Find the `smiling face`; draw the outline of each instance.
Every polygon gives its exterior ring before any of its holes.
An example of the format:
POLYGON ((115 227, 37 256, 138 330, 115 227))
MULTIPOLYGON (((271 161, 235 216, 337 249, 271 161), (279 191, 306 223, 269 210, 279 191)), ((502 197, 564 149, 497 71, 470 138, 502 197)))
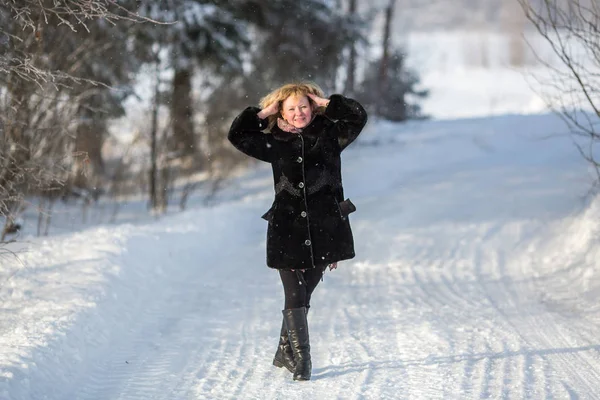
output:
POLYGON ((284 119, 290 124, 297 128, 304 128, 312 121, 312 109, 309 100, 306 96, 296 96, 294 95, 287 98, 283 103, 281 112, 284 119))

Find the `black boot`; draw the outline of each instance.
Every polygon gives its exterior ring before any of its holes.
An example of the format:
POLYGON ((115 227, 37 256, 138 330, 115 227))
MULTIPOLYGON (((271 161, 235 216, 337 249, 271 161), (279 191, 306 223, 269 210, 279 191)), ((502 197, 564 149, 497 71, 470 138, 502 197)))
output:
POLYGON ((284 321, 282 321, 282 325, 280 334, 280 338, 278 346, 277 351, 273 360, 273 365, 280 368, 284 367, 294 374, 294 372, 296 365, 294 358, 293 352, 289 341, 287 329, 284 321))
POLYGON ((300 308, 290 309, 283 310, 284 319, 288 332, 289 341, 294 355, 294 359, 296 363, 296 367, 294 372, 293 379, 303 381, 310 380, 312 366, 310 352, 310 345, 307 319, 305 306, 300 308))

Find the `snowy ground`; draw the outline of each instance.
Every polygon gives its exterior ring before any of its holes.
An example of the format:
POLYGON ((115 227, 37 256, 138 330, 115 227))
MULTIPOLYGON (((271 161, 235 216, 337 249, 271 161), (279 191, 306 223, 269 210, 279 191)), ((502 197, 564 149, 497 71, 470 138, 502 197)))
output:
POLYGON ((259 218, 272 202, 271 173, 266 164, 235 181, 221 194, 218 206, 195 208, 157 220, 92 227, 75 233, 64 233, 9 247, 19 258, 4 254, 0 260, 2 312, 0 316, 0 399, 414 399, 521 398, 592 399, 600 397, 600 308, 597 301, 600 290, 598 242, 600 231, 600 200, 586 195, 590 187, 588 172, 556 116, 542 115, 415 123, 403 126, 371 121, 362 138, 343 155, 346 192, 359 208, 352 218, 358 256, 328 274, 315 293, 309 318, 313 359, 313 381, 294 383, 289 373, 271 366, 281 320, 283 295, 277 274, 264 265, 266 224, 259 218))

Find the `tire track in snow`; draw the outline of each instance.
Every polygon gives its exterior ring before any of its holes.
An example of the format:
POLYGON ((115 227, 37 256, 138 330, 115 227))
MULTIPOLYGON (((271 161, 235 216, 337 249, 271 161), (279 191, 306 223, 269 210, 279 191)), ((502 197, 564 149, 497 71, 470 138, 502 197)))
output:
MULTIPOLYGON (((97 367, 80 383, 83 388, 75 398, 96 399, 106 395, 112 391, 115 398, 137 399, 150 398, 170 398, 169 393, 174 390, 179 380, 179 374, 185 366, 187 361, 194 353, 194 327, 198 323, 190 319, 166 316, 173 314, 173 310, 183 306, 183 300, 174 296, 165 288, 159 291, 150 290, 154 293, 153 301, 147 301, 132 308, 133 312, 126 318, 128 329, 117 333, 112 337, 109 353, 95 360, 97 367), (159 382, 163 395, 156 397, 156 389, 159 382), (193 351, 183 351, 186 346, 193 351)), ((140 295, 140 300, 148 300, 148 296, 140 295)), ((116 321, 112 324, 117 325, 116 321)))
MULTIPOLYGON (((226 284, 232 280, 250 282, 254 273, 241 266, 210 276, 213 287, 204 288, 200 279, 190 266, 168 266, 170 273, 151 280, 132 277, 144 283, 144 287, 124 286, 119 294, 124 308, 117 315, 129 324, 111 332, 101 331, 88 342, 111 351, 109 355, 96 354, 87 361, 100 363, 71 386, 73 398, 158 399, 266 398, 275 399, 319 398, 319 394, 326 393, 328 398, 360 399, 431 398, 536 398, 540 396, 563 398, 582 391, 592 394, 594 389, 581 383, 596 379, 595 360, 583 345, 579 352, 563 353, 548 341, 560 344, 567 350, 580 340, 589 344, 591 329, 582 329, 580 336, 575 333, 584 322, 565 327, 569 321, 558 313, 551 313, 530 296, 533 286, 530 273, 517 271, 494 241, 506 232, 498 224, 487 227, 469 226, 461 230, 441 226, 419 231, 394 250, 390 260, 375 260, 375 268, 350 262, 318 288, 310 318, 311 336, 314 340, 314 381, 299 384, 291 382, 291 375, 270 365, 280 321, 272 318, 275 301, 268 300, 278 282, 251 289, 262 294, 248 300, 249 290, 243 292, 227 291, 226 284), (569 363, 590 368, 577 377, 569 363), (226 300, 245 302, 244 307, 234 306, 226 300), (553 374, 567 372, 563 383, 553 374), (259 337, 270 334, 267 346, 259 337), (560 324, 544 333, 545 325, 560 324), (176 292, 165 291, 164 286, 177 288, 176 292)), ((379 239, 377 247, 392 248, 396 244, 379 239)), ((120 326, 109 312, 106 326, 120 326)), ((215 269, 226 265, 226 257, 215 269)), ((255 254, 242 248, 243 254, 255 254)))
MULTIPOLYGON (((483 360, 483 377, 482 377, 479 391, 480 395, 479 398, 485 399, 492 398, 491 390, 495 389, 496 385, 492 384, 494 373, 499 368, 497 360, 491 357, 488 357, 483 360)), ((493 350, 490 345, 486 341, 485 348, 487 353, 492 354, 493 350)))
MULTIPOLYGON (((99 304, 92 318, 88 320, 84 318, 78 323, 83 326, 83 332, 78 329, 69 334, 70 338, 65 342, 78 346, 84 337, 86 341, 84 347, 86 352, 78 370, 70 377, 71 384, 62 386, 56 385, 57 391, 53 398, 92 398, 117 397, 110 394, 112 390, 126 384, 125 377, 128 377, 131 370, 137 368, 133 362, 137 360, 141 346, 119 346, 123 339, 127 340, 135 330, 135 326, 130 325, 130 321, 139 321, 141 316, 144 321, 152 320, 158 314, 156 310, 143 307, 142 301, 146 298, 139 287, 126 285, 130 281, 126 279, 123 285, 118 287, 116 292, 99 304), (118 307, 122 302, 125 307, 118 307), (102 310, 110 311, 104 314, 102 310), (113 312, 116 308, 118 313, 113 312), (82 332, 87 335, 81 336, 82 332), (106 330, 110 327, 111 331, 106 330)), ((65 377, 61 377, 53 382, 59 382, 65 377)), ((42 391, 45 385, 40 385, 42 391)), ((153 286, 152 280, 149 283, 153 286)))
MULTIPOLYGON (((424 245, 415 250, 413 258, 409 261, 411 277, 414 282, 408 294, 413 300, 414 307, 421 314, 424 308, 436 323, 436 319, 455 310, 462 310, 465 304, 470 304, 469 300, 459 295, 451 286, 449 279, 442 279, 440 275, 451 261, 447 258, 454 257, 461 253, 460 246, 460 241, 455 241, 448 252, 438 248, 431 248, 432 244, 427 241, 421 241, 424 245)), ((427 386, 434 390, 418 391, 419 395, 436 397, 440 396, 440 389, 434 389, 436 386, 442 390, 445 395, 453 390, 448 387, 445 380, 439 381, 437 385, 433 384, 436 380, 425 371, 417 371, 412 387, 427 386), (423 378, 419 378, 425 372, 427 377, 421 384, 423 378)), ((453 350, 456 341, 446 335, 443 329, 435 330, 442 335, 437 338, 445 338, 444 345, 453 350)), ((435 365, 424 359, 425 365, 435 365)), ((410 242, 407 247, 415 244, 410 242)), ((420 242, 417 237, 416 242, 420 242)))
MULTIPOLYGON (((355 385, 361 388, 369 387, 373 380, 373 371, 371 367, 372 353, 364 342, 363 338, 359 336, 356 332, 365 332, 365 328, 361 318, 356 316, 356 312, 351 312, 356 310, 356 306, 350 309, 346 308, 343 310, 348 331, 355 344, 354 348, 358 350, 353 354, 358 354, 359 361, 367 365, 365 369, 361 374, 360 380, 355 383, 355 385)), ((357 397, 365 394, 362 389, 357 395, 357 397)), ((369 395, 374 397, 372 398, 377 398, 374 393, 370 392, 369 395)), ((374 385, 376 390, 377 386, 378 385, 374 385)))
POLYGON ((404 333, 402 323, 396 318, 406 306, 397 296, 398 281, 393 270, 388 268, 384 271, 373 270, 367 267, 351 267, 326 277, 322 288, 317 289, 314 305, 319 307, 312 316, 311 324, 316 345, 314 349, 313 362, 316 383, 326 383, 329 390, 335 390, 328 398, 371 399, 395 399, 407 385, 410 379, 405 370, 401 355, 406 352, 402 346, 412 342, 412 338, 404 333), (327 344, 324 350, 321 343, 327 344))
POLYGON ((245 326, 242 326, 241 330, 243 333, 240 341, 235 352, 236 356, 232 358, 226 367, 230 372, 229 376, 230 382, 230 398, 238 399, 243 397, 244 388, 248 381, 252 381, 252 377, 256 369, 255 357, 251 356, 253 349, 250 349, 249 342, 246 334, 245 333, 245 326), (238 373, 237 363, 245 366, 244 367, 241 374, 238 373), (239 361, 236 363, 235 360, 239 361))
POLYGON ((199 394, 204 394, 203 396, 199 396, 200 399, 207 399, 206 394, 211 392, 216 387, 220 384, 221 380, 219 379, 220 367, 219 362, 214 360, 222 360, 224 352, 223 348, 228 345, 222 340, 219 341, 215 341, 215 345, 211 347, 210 351, 203 353, 207 355, 202 360, 201 366, 204 366, 198 372, 198 376, 199 380, 194 391, 199 394))
MULTIPOLYGON (((425 268, 426 273, 423 279, 417 278, 421 286, 429 285, 435 289, 427 292, 436 302, 435 307, 441 325, 451 326, 456 324, 456 318, 462 322, 462 315, 467 313, 476 315, 481 308, 481 301, 477 299, 479 293, 466 289, 471 286, 468 271, 460 271, 456 268, 460 265, 464 268, 465 260, 468 260, 470 250, 468 232, 462 231, 459 238, 454 239, 446 251, 439 247, 439 243, 445 243, 438 240, 438 248, 423 252, 429 255, 439 254, 437 260, 426 260, 432 265, 439 264, 439 267, 425 268)), ((480 342, 475 329, 462 330, 462 337, 458 337, 449 329, 439 329, 444 335, 448 349, 448 354, 460 354, 467 355, 454 361, 454 370, 460 371, 457 375, 461 377, 458 389, 463 393, 476 394, 472 393, 475 386, 473 381, 480 368, 480 360, 467 356, 476 352, 480 342), (466 344, 465 348, 456 345, 466 344), (458 368, 462 364, 462 371, 458 368)), ((444 386, 444 397, 449 396, 456 392, 457 388, 452 382, 447 382, 444 386)), ((453 362, 450 357, 450 366, 453 362)))
MULTIPOLYGON (((475 367, 478 362, 472 358, 467 358, 464 362, 464 367, 463 367, 461 383, 460 387, 462 393, 467 394, 472 394, 473 374, 475 367)), ((464 350, 465 354, 474 354, 475 352, 474 339, 472 335, 467 342, 467 346, 464 350)))
MULTIPOLYGON (((511 301, 511 292, 507 291, 505 283, 509 277, 497 271, 498 261, 501 257, 496 249, 492 250, 486 247, 484 242, 474 249, 474 271, 476 275, 476 282, 480 288, 480 292, 493 312, 491 316, 497 325, 497 329, 493 333, 501 338, 503 343, 502 352, 497 356, 506 358, 503 382, 509 383, 509 388, 502 388, 502 396, 513 396, 522 397, 523 391, 517 395, 516 390, 526 391, 527 379, 523 380, 523 372, 527 370, 527 364, 523 358, 516 356, 514 351, 506 351, 511 348, 521 348, 526 344, 521 335, 514 331, 514 327, 505 310, 506 304, 500 305, 494 294, 501 293, 503 302, 511 301), (484 277, 483 271, 484 264, 486 273, 484 277), (513 360, 517 363, 513 367, 513 360)), ((486 235, 486 240, 492 240, 494 236, 491 232, 486 235)), ((499 233, 502 229, 494 228, 494 234, 499 233)))
MULTIPOLYGON (((448 313, 455 316, 454 311, 461 311, 498 325, 488 333, 488 339, 501 340, 512 348, 528 349, 532 347, 522 332, 517 329, 514 320, 527 320, 532 318, 531 307, 524 314, 517 305, 529 304, 524 297, 515 292, 516 285, 524 285, 510 278, 508 274, 500 272, 499 266, 507 264, 502 252, 490 247, 491 243, 480 242, 472 246, 473 278, 471 285, 466 279, 451 280, 455 275, 463 278, 465 270, 459 273, 451 268, 457 260, 449 259, 444 263, 438 263, 430 257, 414 258, 407 264, 414 266, 409 270, 418 288, 411 291, 411 297, 420 296, 420 301, 414 300, 410 303, 417 308, 420 304, 432 310, 443 309, 444 304, 453 303, 448 313), (440 264, 443 271, 449 271, 440 276, 436 273, 440 264), (418 267, 431 264, 432 268, 418 267), (480 271, 485 266, 485 276, 480 271), (479 308, 472 305, 479 304, 479 308)), ((492 397, 496 394, 503 397, 539 395, 543 393, 548 393, 553 382, 548 365, 553 364, 544 353, 512 352, 501 350, 497 353, 491 353, 489 343, 483 342, 484 347, 490 355, 479 360, 471 360, 467 370, 467 375, 477 375, 481 371, 481 382, 488 382, 480 385, 481 391, 480 396, 492 397), (510 388, 491 378, 491 374, 499 374, 504 376, 503 380, 510 388), (514 358, 518 363, 521 368, 514 368, 514 358)), ((489 241, 494 240, 496 234, 503 233, 497 225, 485 238, 489 241)), ((541 331, 545 325, 552 324, 553 317, 549 320, 532 323, 541 331)), ((413 254, 429 255, 433 254, 422 249, 413 249, 413 254)), ((458 257, 462 253, 454 248, 450 254, 458 257)), ((591 387, 583 385, 583 390, 592 393, 591 387)), ((566 341, 557 334, 553 334, 561 342, 566 341)), ((466 349, 465 354, 471 353, 475 350, 466 349)), ((553 394, 565 394, 564 389, 553 394)), ((447 339, 450 344, 454 341, 451 336, 447 339)), ((588 354, 582 354, 578 357, 586 358, 588 354)), ((451 322, 442 317, 441 322, 451 322)), ((462 258, 468 258, 468 251, 462 258)), ((594 364, 588 363, 592 370, 594 364)), ((581 365, 582 359, 575 364, 581 365)))
MULTIPOLYGON (((597 384, 600 379, 600 372, 597 367, 600 346, 582 346, 577 343, 583 343, 587 344, 596 343, 596 338, 584 338, 581 333, 587 330, 580 331, 573 326, 573 322, 559 313, 549 312, 546 306, 538 301, 529 308, 524 309, 528 318, 520 317, 517 329, 528 337, 530 347, 535 348, 536 345, 548 350, 540 353, 539 357, 551 365, 558 365, 560 374, 569 373, 569 378, 575 379, 578 388, 583 388, 586 393, 600 395, 600 391, 597 384), (586 367, 581 368, 584 363, 586 367)), ((523 289, 518 291, 514 288, 510 288, 514 294, 514 298, 518 298, 520 293, 535 293, 534 285, 525 283, 523 289)), ((573 282, 568 283, 571 291, 573 286, 578 286, 573 282)), ((528 301, 521 296, 520 303, 528 301)), ((537 296, 532 297, 537 300, 537 296)))
MULTIPOLYGON (((446 329, 447 338, 450 354, 458 353, 464 355, 458 363, 463 365, 463 371, 457 370, 456 375, 462 377, 461 392, 466 392, 475 397, 493 397, 502 386, 493 385, 492 374, 498 374, 501 363, 492 361, 493 354, 490 350, 489 338, 509 340, 513 339, 505 334, 502 329, 494 329, 494 323, 499 317, 498 313, 490 313, 488 309, 492 299, 487 297, 484 288, 479 287, 475 274, 477 264, 482 265, 476 259, 481 257, 477 250, 483 245, 476 240, 478 231, 471 233, 476 238, 469 238, 469 234, 463 234, 460 240, 464 245, 459 249, 455 245, 449 253, 441 253, 445 260, 441 261, 441 274, 435 268, 424 269, 425 273, 421 274, 413 270, 414 277, 427 297, 426 302, 434 309, 445 311, 436 313, 442 325, 460 324, 468 328, 459 339, 450 330, 446 329), (486 337, 478 333, 479 320, 485 322, 484 328, 488 329, 486 337), (466 344, 467 348, 461 348, 453 345, 466 344), (469 263, 476 268, 469 272, 469 263), (489 356, 476 356, 487 352, 489 356), (464 337, 464 333, 470 333, 469 338, 464 337), (434 287, 429 291, 428 286, 434 287), (460 271, 455 267, 460 266, 460 271)), ((445 394, 451 396, 452 390, 451 386, 445 389, 445 394)), ((432 261, 413 260, 415 264, 429 262, 434 265, 432 261)), ((485 239, 493 238, 491 232, 485 239)), ((423 251, 431 256, 432 252, 423 251)), ((438 241, 438 245, 444 241, 438 241)))
MULTIPOLYGON (((132 283, 143 282, 142 288, 138 288, 135 296, 126 297, 131 288, 123 288, 118 304, 122 308, 118 314, 128 324, 127 328, 113 333, 110 343, 111 354, 95 359, 99 366, 84 379, 80 380, 80 389, 73 398, 116 398, 129 399, 146 398, 166 399, 215 398, 215 392, 232 396, 243 391, 248 379, 254 379, 255 347, 237 339, 235 332, 245 333, 246 325, 239 325, 239 321, 245 322, 243 310, 235 309, 231 301, 237 298, 233 289, 221 283, 229 280, 228 271, 220 270, 219 274, 211 276, 210 286, 206 286, 204 276, 191 267, 195 260, 187 261, 179 255, 177 259, 181 265, 170 265, 165 268, 170 272, 152 281, 145 277, 124 280, 132 283), (128 364, 113 367, 115 358, 129 360, 128 364), (246 374, 239 373, 238 364, 246 368, 246 374)), ((146 256, 149 261, 166 258, 151 252, 146 256)), ((119 326, 118 321, 107 321, 108 325, 119 326)), ((254 301, 253 297, 245 300, 250 304, 254 301)), ((194 253, 188 252, 188 257, 192 257, 194 253)))
MULTIPOLYGON (((116 289, 115 296, 100 304, 95 314, 94 326, 114 328, 111 332, 94 332, 88 344, 93 343, 100 348, 87 355, 89 362, 83 364, 84 369, 64 393, 71 393, 64 395, 57 393, 54 398, 94 399, 103 398, 122 398, 126 399, 149 398, 163 399, 183 398, 192 391, 198 380, 197 371, 202 368, 196 363, 201 362, 207 350, 202 346, 203 334, 209 333, 209 337, 216 336, 209 330, 219 331, 219 321, 206 321, 204 311, 215 301, 231 295, 229 289, 203 287, 202 275, 196 273, 184 261, 183 265, 169 265, 162 267, 170 273, 153 276, 124 276, 120 284, 113 285, 116 289), (204 293, 197 296, 199 287, 204 293)), ((213 347, 213 354, 204 360, 212 365, 224 354, 230 355, 232 348, 222 349, 215 355, 213 347)), ((148 251, 144 256, 151 264, 155 259, 164 260, 164 256, 156 254, 162 249, 148 251)), ((133 258, 141 255, 132 253, 133 258)), ((207 346, 210 352, 210 340, 207 346)))
MULTIPOLYGON (((518 375, 516 376, 515 372, 522 370, 521 364, 523 360, 522 357, 515 357, 507 356, 502 358, 504 362, 502 385, 501 390, 502 392, 501 399, 508 399, 519 398, 520 392, 520 387, 522 386, 522 382, 518 375)), ((511 351, 510 343, 504 341, 502 350, 502 354, 510 354, 514 351, 511 351)))
POLYGON ((213 386, 210 390, 221 394, 225 398, 235 398, 231 395, 236 392, 243 383, 242 377, 238 374, 239 368, 235 368, 234 364, 243 365, 243 374, 247 374, 251 366, 245 364, 245 360, 239 358, 243 347, 239 341, 237 343, 233 341, 225 339, 215 357, 212 361, 213 367, 209 372, 208 376, 215 375, 219 378, 218 384, 213 386))
MULTIPOLYGON (((563 373, 568 372, 570 377, 578 381, 578 387, 589 393, 595 393, 594 385, 583 377, 579 373, 573 366, 581 363, 576 360, 566 360, 561 351, 549 353, 546 349, 553 349, 564 345, 569 346, 568 342, 558 328, 557 319, 545 312, 530 298, 522 296, 532 295, 526 284, 507 278, 510 276, 506 270, 507 262, 501 252, 488 253, 495 257, 489 259, 486 271, 497 274, 500 278, 493 285, 484 279, 479 280, 485 293, 493 308, 497 310, 511 327, 515 335, 519 336, 521 343, 520 347, 523 361, 521 373, 521 392, 518 397, 530 398, 533 392, 539 391, 540 385, 548 386, 547 368, 539 368, 534 360, 541 359, 563 373), (545 372, 544 376, 540 377, 535 372, 540 369, 545 372), (520 290, 516 291, 516 285, 522 286, 520 290), (541 347, 543 350, 539 352, 534 349, 541 347), (535 386, 536 380, 543 382, 535 386)), ((586 356, 577 354, 571 357, 580 359, 586 356)), ((483 259, 479 253, 478 258, 483 259)), ((481 275, 481 270, 477 272, 481 275)))
MULTIPOLYGON (((230 390, 228 391, 230 398, 235 399, 244 398, 246 386, 250 382, 257 381, 261 370, 257 362, 261 361, 265 363, 264 367, 266 368, 270 359, 261 354, 256 347, 251 345, 259 342, 255 332, 248 326, 247 320, 245 320, 240 329, 241 335, 235 357, 231 357, 229 363, 225 366, 228 370, 233 372, 234 376, 230 383, 230 390), (240 375, 238 371, 238 365, 243 365, 243 371, 240 375)), ((254 313, 253 318, 249 321, 253 324, 261 319, 260 313, 254 313)), ((272 348, 275 352, 278 340, 278 336, 272 339, 272 348)), ((275 368, 271 367, 272 371, 275 368)))
POLYGON ((280 371, 269 364, 271 360, 265 353, 264 348, 275 351, 278 337, 273 335, 269 339, 267 348, 260 339, 263 330, 260 324, 262 311, 260 307, 256 312, 246 313, 246 309, 236 310, 228 319, 235 322, 228 324, 228 332, 224 332, 215 339, 219 344, 213 348, 208 356, 204 358, 202 364, 208 364, 208 367, 199 370, 192 391, 194 398, 210 399, 214 398, 216 393, 223 398, 254 398, 247 391, 249 383, 263 382, 267 383, 273 379, 271 375, 280 371))
MULTIPOLYGON (((318 299, 331 291, 326 285, 329 277, 325 276, 325 282, 319 283, 324 287, 318 287, 313 296, 313 306, 309 314, 309 328, 311 332, 311 350, 313 361, 313 382, 331 382, 331 379, 336 379, 337 393, 337 398, 359 399, 364 398, 364 388, 373 378, 373 372, 371 368, 371 352, 363 342, 363 338, 359 337, 356 332, 364 332, 364 327, 360 318, 356 318, 356 314, 360 315, 360 306, 351 302, 348 293, 342 293, 340 297, 330 299, 326 296, 332 303, 324 303, 318 299), (327 328, 323 332, 324 324, 327 328), (330 364, 324 367, 325 363, 330 364)), ((353 276, 356 280, 355 284, 363 284, 362 273, 358 276, 353 276)))

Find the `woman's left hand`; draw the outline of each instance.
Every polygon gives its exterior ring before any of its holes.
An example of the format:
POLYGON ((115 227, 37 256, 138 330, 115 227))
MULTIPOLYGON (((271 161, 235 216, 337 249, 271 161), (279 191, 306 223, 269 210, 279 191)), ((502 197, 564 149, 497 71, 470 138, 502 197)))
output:
POLYGON ((325 99, 310 93, 308 95, 315 103, 318 107, 327 107, 330 101, 329 99, 325 99))
POLYGON ((337 262, 335 262, 331 264, 329 266, 330 271, 337 268, 337 262))

